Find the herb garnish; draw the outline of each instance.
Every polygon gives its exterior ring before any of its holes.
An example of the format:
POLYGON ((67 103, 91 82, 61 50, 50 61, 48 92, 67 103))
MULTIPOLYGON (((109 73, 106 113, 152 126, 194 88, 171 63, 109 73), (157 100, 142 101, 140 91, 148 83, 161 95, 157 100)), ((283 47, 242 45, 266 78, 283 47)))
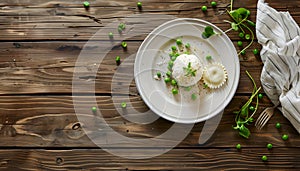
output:
POLYGON ((257 95, 261 88, 262 87, 257 88, 256 84, 253 78, 247 70, 246 73, 252 82, 254 87, 253 90, 252 94, 248 101, 244 104, 240 110, 234 112, 236 115, 235 119, 236 125, 233 129, 238 130, 240 135, 245 138, 249 138, 250 134, 251 134, 249 129, 245 126, 250 124, 254 121, 253 117, 258 107, 258 95, 257 95), (249 109, 254 98, 256 98, 256 104, 253 111, 252 111, 249 109), (253 113, 249 116, 249 111, 253 113))
POLYGON ((183 68, 186 72, 186 75, 184 76, 196 76, 196 72, 197 70, 192 68, 191 66, 191 62, 189 62, 187 67, 183 67, 183 68))
POLYGON ((210 26, 206 26, 203 33, 202 32, 202 36, 205 40, 206 39, 215 34, 215 33, 212 27, 210 26))

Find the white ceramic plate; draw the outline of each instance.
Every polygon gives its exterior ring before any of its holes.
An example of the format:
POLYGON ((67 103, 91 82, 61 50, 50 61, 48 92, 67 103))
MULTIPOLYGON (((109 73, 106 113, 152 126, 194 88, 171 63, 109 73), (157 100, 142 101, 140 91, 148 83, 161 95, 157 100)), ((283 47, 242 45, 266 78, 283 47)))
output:
POLYGON ((236 50, 231 41, 223 31, 211 23, 199 19, 187 18, 180 18, 164 23, 152 31, 146 38, 139 49, 135 60, 134 69, 134 73, 136 85, 139 92, 144 101, 153 112, 168 120, 179 123, 194 123, 204 121, 214 116, 223 111, 234 95, 238 85, 240 72, 239 61, 236 50), (191 45, 192 53, 198 57, 204 66, 211 62, 218 62, 224 65, 228 73, 227 83, 220 88, 215 90, 204 89, 201 85, 192 87, 189 91, 184 88, 180 88, 178 96, 171 93, 171 86, 167 86, 163 80, 155 80, 154 77, 159 70, 164 76, 167 70, 171 45, 176 45, 175 39, 181 38, 184 44, 188 43, 191 45), (214 36, 204 40, 201 35, 206 26, 211 26, 216 33, 222 33, 214 36), (192 101, 191 94, 197 94, 197 99, 192 101), (212 61, 205 60, 207 55, 212 56, 212 61))

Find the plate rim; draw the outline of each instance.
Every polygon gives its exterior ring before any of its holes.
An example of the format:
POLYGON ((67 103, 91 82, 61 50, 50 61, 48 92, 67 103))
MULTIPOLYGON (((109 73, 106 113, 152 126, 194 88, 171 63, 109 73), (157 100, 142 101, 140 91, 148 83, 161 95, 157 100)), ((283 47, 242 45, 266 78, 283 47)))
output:
POLYGON ((141 44, 137 52, 134 64, 134 76, 136 87, 140 95, 144 102, 154 113, 163 118, 169 121, 177 123, 190 124, 194 124, 200 122, 205 121, 219 114, 219 113, 223 111, 230 102, 234 96, 238 87, 240 76, 240 62, 237 53, 236 49, 233 44, 233 43, 229 37, 220 28, 213 24, 209 22, 202 19, 194 18, 177 18, 172 20, 164 22, 164 23, 155 28, 149 33, 141 44), (236 66, 235 75, 235 82, 234 80, 231 89, 233 90, 229 93, 222 106, 221 109, 215 111, 213 114, 200 117, 196 117, 196 119, 194 119, 186 120, 188 119, 180 120, 180 118, 173 118, 156 109, 151 103, 149 99, 141 89, 142 88, 139 81, 137 76, 136 75, 138 69, 137 62, 136 58, 142 53, 141 51, 143 47, 149 43, 149 39, 151 41, 156 36, 152 36, 163 27, 168 25, 170 23, 175 22, 179 22, 181 21, 192 21, 202 23, 206 25, 210 25, 211 26, 219 32, 220 32, 222 36, 225 36, 226 42, 232 49, 234 54, 233 58, 235 58, 234 61, 236 61, 235 68, 236 66), (144 100, 146 96, 147 100, 144 100))

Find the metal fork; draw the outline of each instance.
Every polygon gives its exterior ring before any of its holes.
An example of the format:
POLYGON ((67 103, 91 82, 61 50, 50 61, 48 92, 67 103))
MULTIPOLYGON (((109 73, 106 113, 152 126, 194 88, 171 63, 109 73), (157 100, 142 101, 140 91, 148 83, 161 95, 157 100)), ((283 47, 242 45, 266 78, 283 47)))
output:
POLYGON ((274 113, 275 106, 273 107, 268 107, 262 111, 262 112, 258 118, 255 123, 256 128, 260 130, 260 128, 261 130, 273 115, 274 113))

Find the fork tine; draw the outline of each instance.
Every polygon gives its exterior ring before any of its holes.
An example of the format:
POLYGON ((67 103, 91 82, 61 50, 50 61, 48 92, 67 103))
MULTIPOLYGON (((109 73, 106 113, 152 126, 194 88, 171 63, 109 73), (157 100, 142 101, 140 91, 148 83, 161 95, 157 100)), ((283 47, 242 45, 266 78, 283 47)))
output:
POLYGON ((263 126, 264 121, 265 122, 266 119, 267 121, 268 115, 267 113, 264 113, 263 117, 262 117, 257 126, 258 129, 261 129, 263 126))
POLYGON ((268 122, 271 117, 272 116, 268 115, 267 116, 264 121, 261 125, 261 128, 265 126, 264 125, 268 122))
POLYGON ((269 116, 267 112, 266 112, 262 113, 261 117, 262 116, 260 120, 258 121, 257 126, 258 128, 262 128, 262 125, 263 123, 268 117, 269 116))
POLYGON ((260 115, 256 121, 255 126, 259 125, 261 121, 262 121, 266 114, 266 113, 264 110, 260 115))
POLYGON ((263 111, 259 116, 256 121, 255 126, 259 123, 257 122, 260 122, 261 119, 264 115, 265 111, 263 111))

